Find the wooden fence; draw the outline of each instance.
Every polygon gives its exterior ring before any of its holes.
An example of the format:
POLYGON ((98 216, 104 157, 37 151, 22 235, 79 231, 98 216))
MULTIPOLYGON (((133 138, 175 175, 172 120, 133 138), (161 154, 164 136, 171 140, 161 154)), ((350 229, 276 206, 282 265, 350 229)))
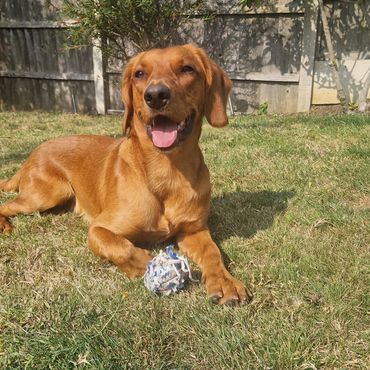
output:
MULTIPOLYGON (((220 2, 215 0, 208 0, 216 15, 209 20, 195 19, 185 27, 177 37, 175 43, 192 42, 205 48, 212 58, 222 66, 230 76, 234 85, 231 97, 232 107, 235 112, 250 113, 258 110, 260 104, 266 102, 270 112, 282 112, 287 113, 308 111, 312 104, 332 104, 337 102, 334 83, 328 65, 318 13, 317 0, 278 0, 271 6, 246 11, 241 9, 238 0, 220 2)), ((74 49, 65 48, 66 30, 70 25, 59 21, 55 12, 43 6, 43 0, 1 0, 0 5, 0 109, 39 109, 89 113, 102 113, 121 111, 123 107, 120 97, 120 77, 123 61, 104 61, 99 48, 90 46, 74 49)), ((340 62, 341 74, 352 100, 356 100, 361 85, 370 69, 370 31, 362 10, 354 3, 327 2, 334 41, 340 62)), ((364 10, 370 11, 370 1, 366 1, 364 10)))

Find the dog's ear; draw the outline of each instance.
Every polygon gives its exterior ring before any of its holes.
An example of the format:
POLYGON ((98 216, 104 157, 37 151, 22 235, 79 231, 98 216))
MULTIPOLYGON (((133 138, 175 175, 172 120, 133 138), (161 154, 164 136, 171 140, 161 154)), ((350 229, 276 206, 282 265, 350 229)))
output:
POLYGON ((123 71, 121 85, 121 93, 122 99, 124 106, 124 114, 122 128, 124 137, 128 135, 130 128, 130 123, 132 119, 133 115, 133 105, 132 82, 133 60, 130 60, 123 71))
POLYGON ((206 79, 205 105, 204 109, 205 117, 210 124, 215 127, 225 127, 228 123, 228 119, 226 109, 228 98, 232 85, 231 81, 224 71, 215 63, 210 59, 202 49, 193 47, 193 48, 202 61, 203 66, 206 79))
POLYGON ((205 106, 205 115, 207 120, 212 126, 217 127, 225 127, 228 123, 228 119, 226 109, 228 98, 232 85, 231 81, 224 71, 217 65, 212 61, 208 60, 210 65, 208 70, 207 87, 205 106))

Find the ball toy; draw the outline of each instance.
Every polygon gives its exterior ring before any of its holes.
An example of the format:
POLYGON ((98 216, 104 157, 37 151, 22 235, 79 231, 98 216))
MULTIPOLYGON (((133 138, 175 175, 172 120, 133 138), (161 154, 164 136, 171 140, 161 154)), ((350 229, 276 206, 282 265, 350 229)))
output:
POLYGON ((184 288, 187 280, 196 281, 192 278, 189 264, 186 258, 182 256, 178 256, 173 249, 174 245, 169 245, 149 262, 148 262, 146 271, 144 275, 144 286, 150 291, 162 295, 169 295, 177 292, 184 288))

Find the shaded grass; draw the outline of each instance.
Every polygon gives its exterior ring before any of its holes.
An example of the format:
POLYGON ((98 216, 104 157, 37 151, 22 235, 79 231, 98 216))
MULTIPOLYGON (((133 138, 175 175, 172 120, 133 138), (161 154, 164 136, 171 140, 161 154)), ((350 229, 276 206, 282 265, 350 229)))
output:
MULTIPOLYGON (((156 298, 146 291, 140 279, 128 282, 115 267, 92 256, 85 246, 87 225, 75 215, 20 216, 14 219, 15 229, 11 238, 0 237, 0 367, 12 369, 36 368, 67 369, 78 367, 102 369, 363 369, 369 366, 369 268, 370 222, 370 116, 304 116, 242 117, 233 119, 228 129, 215 130, 205 125, 201 145, 212 176, 213 192, 210 226, 213 236, 222 249, 229 268, 236 277, 247 282, 256 296, 252 304, 241 308, 217 307, 206 301, 202 285, 193 284, 184 292, 171 298, 156 298)), ((0 113, 0 178, 10 176, 38 143, 52 137, 81 133, 117 135, 121 118, 34 113, 0 113)), ((12 195, 1 193, 0 201, 10 199, 12 195)))

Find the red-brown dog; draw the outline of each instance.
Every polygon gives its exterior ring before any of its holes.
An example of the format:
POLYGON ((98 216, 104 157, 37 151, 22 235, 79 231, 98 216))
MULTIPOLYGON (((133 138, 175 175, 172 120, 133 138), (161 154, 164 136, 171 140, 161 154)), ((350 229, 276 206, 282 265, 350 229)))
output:
POLYGON ((76 212, 85 216, 89 220, 88 244, 93 253, 114 263, 130 278, 143 275, 151 255, 144 247, 175 238, 180 249, 200 266, 208 294, 213 300, 222 303, 243 302, 249 300, 251 295, 240 282, 231 276, 224 266, 220 252, 211 238, 207 225, 210 201, 210 186, 209 173, 198 145, 203 115, 213 127, 227 126, 226 104, 231 82, 224 72, 206 56, 203 50, 190 45, 184 45, 140 53, 129 62, 123 74, 122 95, 125 108, 123 128, 125 137, 120 139, 98 136, 75 136, 47 141, 34 150, 18 172, 9 180, 0 182, 0 189, 7 191, 20 191, 17 198, 0 206, 0 232, 7 234, 13 229, 8 218, 20 213, 28 213, 47 210, 72 201, 76 212))

